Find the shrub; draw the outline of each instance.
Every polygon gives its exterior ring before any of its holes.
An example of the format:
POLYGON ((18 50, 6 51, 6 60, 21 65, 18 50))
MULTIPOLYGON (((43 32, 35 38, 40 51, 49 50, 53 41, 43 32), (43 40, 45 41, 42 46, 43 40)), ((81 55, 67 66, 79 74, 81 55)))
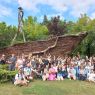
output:
POLYGON ((14 77, 17 72, 16 70, 14 71, 9 71, 8 69, 8 65, 0 65, 0 80, 1 84, 3 82, 11 81, 13 77, 14 77))

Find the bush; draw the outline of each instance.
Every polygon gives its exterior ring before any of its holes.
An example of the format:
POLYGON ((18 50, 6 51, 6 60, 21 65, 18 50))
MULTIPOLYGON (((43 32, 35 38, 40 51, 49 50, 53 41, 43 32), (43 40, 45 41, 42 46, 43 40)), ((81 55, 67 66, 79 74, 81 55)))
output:
POLYGON ((0 69, 7 70, 8 70, 8 64, 4 64, 6 65, 0 65, 0 69))
POLYGON ((0 80, 1 84, 3 82, 11 81, 13 77, 14 77, 17 72, 18 71, 9 71, 8 69, 8 65, 0 65, 0 80))

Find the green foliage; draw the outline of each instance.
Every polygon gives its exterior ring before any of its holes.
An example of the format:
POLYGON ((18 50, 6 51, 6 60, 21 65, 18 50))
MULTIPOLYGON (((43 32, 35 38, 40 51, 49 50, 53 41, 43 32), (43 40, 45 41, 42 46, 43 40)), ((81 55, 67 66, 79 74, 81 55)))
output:
MULTIPOLYGON (((83 55, 94 55, 95 53, 95 19, 90 19, 86 14, 82 15, 81 16, 76 22, 71 21, 59 20, 59 21, 56 25, 61 27, 60 30, 61 31, 63 31, 63 28, 65 32, 69 34, 75 34, 86 31, 88 32, 88 35, 82 42, 73 52, 74 53, 80 52, 83 55)), ((52 17, 49 21, 47 18, 47 16, 44 16, 44 19, 42 23, 41 24, 37 22, 37 18, 35 17, 29 16, 29 17, 23 20, 24 24, 23 30, 25 34, 26 40, 27 41, 36 40, 40 40, 47 39, 49 35, 49 32, 47 28, 50 28, 50 30, 53 28, 56 30, 56 28, 54 28, 51 23, 52 28, 47 25, 54 20, 53 19, 52 17)), ((4 22, 1 22, 0 25, 0 48, 7 46, 9 46, 11 43, 14 36, 17 32, 17 27, 15 26, 8 25, 4 22)), ((22 43, 23 41, 22 37, 22 33, 19 33, 17 38, 15 42, 16 43, 22 43)), ((59 28, 57 27, 58 30, 59 28)), ((58 32, 57 30, 56 32, 58 32)))
POLYGON ((86 32, 84 31, 88 32, 88 36, 84 39, 80 45, 78 46, 77 47, 73 52, 74 53, 80 52, 82 56, 83 55, 87 55, 90 56, 95 54, 95 43, 94 45, 95 41, 95 19, 93 19, 93 20, 89 18, 85 13, 84 15, 80 15, 82 16, 76 21, 78 22, 68 22, 68 27, 67 25, 68 29, 68 34, 76 34, 82 32, 86 32))
POLYGON ((9 71, 8 68, 8 64, 4 65, 0 65, 0 81, 1 83, 4 82, 12 80, 12 79, 15 75, 17 72, 18 71, 9 71))
POLYGON ((6 25, 6 23, 5 22, 1 22, 0 25, 0 48, 7 46, 9 46, 13 38, 15 33, 17 32, 17 28, 14 26, 10 26, 6 25))
POLYGON ((40 25, 42 24, 37 23, 37 20, 34 16, 34 18, 30 16, 27 18, 29 19, 25 19, 24 22, 24 28, 25 34, 27 41, 34 40, 38 40, 47 38, 48 34, 48 30, 46 26, 44 25, 40 25))
POLYGON ((65 20, 64 21, 60 19, 60 16, 55 17, 57 16, 53 17, 52 16, 50 20, 48 20, 46 15, 45 15, 43 20, 42 25, 46 25, 48 29, 49 33, 49 35, 57 36, 64 35, 67 31, 67 24, 65 20))
POLYGON ((0 65, 0 69, 7 70, 8 70, 8 64, 4 64, 6 65, 0 65))
MULTIPOLYGON (((46 39, 48 36, 48 30, 46 26, 45 25, 41 25, 41 24, 37 22, 37 18, 35 16, 34 18, 31 16, 30 15, 27 19, 23 20, 24 24, 23 31, 25 32, 25 36, 27 41, 35 40, 46 39)), ((13 26, 9 25, 11 26, 6 25, 6 23, 5 22, 1 22, 0 25, 0 48, 2 48, 10 45, 12 41, 12 39, 13 39, 15 35, 18 31, 16 26, 13 26)), ((22 43, 23 42, 23 38, 22 33, 18 33, 17 39, 16 40, 14 44, 17 43, 22 43)))

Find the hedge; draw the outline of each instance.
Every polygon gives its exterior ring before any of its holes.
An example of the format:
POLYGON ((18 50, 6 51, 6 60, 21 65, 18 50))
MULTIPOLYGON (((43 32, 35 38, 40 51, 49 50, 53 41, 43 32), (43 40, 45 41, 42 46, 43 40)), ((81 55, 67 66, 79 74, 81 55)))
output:
POLYGON ((6 65, 0 65, 0 80, 1 84, 3 82, 11 81, 14 77, 17 72, 18 71, 9 71, 8 68, 8 64, 4 64, 6 65))

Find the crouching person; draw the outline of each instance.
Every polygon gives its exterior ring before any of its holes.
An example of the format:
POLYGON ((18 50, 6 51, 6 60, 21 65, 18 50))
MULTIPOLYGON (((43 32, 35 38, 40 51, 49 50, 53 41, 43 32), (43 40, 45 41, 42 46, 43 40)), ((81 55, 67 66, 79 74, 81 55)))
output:
POLYGON ((86 76, 84 67, 81 66, 79 69, 79 80, 83 80, 82 81, 86 80, 86 76))
POLYGON ((24 74, 27 80, 31 81, 32 80, 33 80, 32 72, 32 68, 31 68, 30 64, 26 64, 28 65, 24 68, 24 74))
POLYGON ((45 66, 44 71, 42 77, 43 81, 44 81, 48 80, 49 76, 48 65, 46 65, 46 68, 45 66))
POLYGON ((75 71, 74 67, 70 67, 68 70, 68 77, 70 80, 74 79, 72 80, 76 80, 76 69, 75 71))
POLYGON ((95 82, 95 72, 93 70, 88 76, 88 81, 91 82, 95 82))
POLYGON ((62 66, 60 64, 58 67, 57 78, 57 80, 63 80, 63 75, 62 66))
POLYGON ((27 86, 28 85, 28 81, 26 79, 22 69, 20 68, 18 72, 19 73, 15 75, 14 85, 15 84, 16 85, 20 85, 21 86, 26 85, 27 86))

